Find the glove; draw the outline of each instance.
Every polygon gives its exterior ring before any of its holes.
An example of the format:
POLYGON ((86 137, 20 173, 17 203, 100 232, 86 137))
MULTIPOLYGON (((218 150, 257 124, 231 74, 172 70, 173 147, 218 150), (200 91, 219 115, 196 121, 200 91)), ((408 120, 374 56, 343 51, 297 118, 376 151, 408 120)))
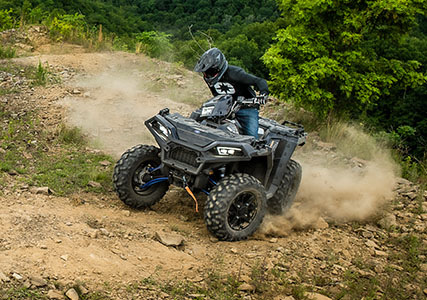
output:
POLYGON ((257 106, 265 104, 267 101, 268 95, 262 95, 252 98, 244 98, 243 96, 239 96, 237 99, 237 101, 241 104, 245 106, 252 107, 257 107, 257 106))
POLYGON ((266 104, 268 100, 268 94, 266 93, 261 93, 260 96, 256 97, 259 99, 259 104, 262 105, 266 104))

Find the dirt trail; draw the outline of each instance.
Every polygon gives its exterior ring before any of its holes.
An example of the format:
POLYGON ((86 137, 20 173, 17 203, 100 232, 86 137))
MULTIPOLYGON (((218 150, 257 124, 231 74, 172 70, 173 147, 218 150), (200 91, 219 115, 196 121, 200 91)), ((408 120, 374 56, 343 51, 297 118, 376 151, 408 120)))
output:
POLYGON ((49 64, 51 68, 67 68, 60 74, 68 87, 70 94, 59 101, 67 110, 65 116, 67 123, 82 129, 99 148, 117 157, 127 149, 138 143, 151 144, 155 142, 145 127, 144 121, 158 113, 159 110, 167 107, 172 111, 187 115, 208 96, 208 90, 196 74, 166 63, 126 53, 75 53, 62 55, 44 55, 18 60, 34 64, 38 61, 45 65, 49 64))
MULTIPOLYGON (((350 224, 329 224, 319 217, 293 231, 283 217, 275 220, 267 219, 263 229, 249 240, 234 243, 220 242, 210 236, 205 226, 202 213, 195 214, 192 199, 180 189, 172 188, 161 202, 149 210, 137 211, 125 207, 114 194, 103 196, 88 194, 77 194, 69 198, 36 194, 26 190, 19 190, 0 198, 0 272, 7 274, 17 273, 23 276, 39 276, 69 285, 79 280, 94 291, 104 282, 126 284, 150 277, 162 281, 177 279, 203 284, 211 271, 236 275, 243 282, 251 283, 250 276, 255 267, 286 270, 291 282, 299 282, 300 269, 312 276, 330 276, 332 284, 340 285, 340 277, 348 268, 354 268, 353 258, 373 260, 375 264, 386 265, 388 248, 378 241, 384 234, 381 229, 370 223, 356 232, 350 224), (168 247, 159 242, 157 235, 172 234, 185 240, 180 247, 168 247), (375 248, 366 242, 372 239, 376 241, 375 248)), ((165 107, 186 115, 209 94, 200 77, 173 65, 130 54, 116 53, 78 53, 36 56, 17 59, 23 63, 47 62, 63 81, 52 92, 43 89, 35 91, 34 98, 43 94, 45 113, 49 117, 64 118, 68 124, 80 127, 91 139, 96 147, 118 157, 124 150, 138 143, 153 143, 143 124, 146 119, 165 107)), ((303 197, 311 197, 309 193, 303 193, 303 197)), ((323 176, 318 172, 311 177, 323 176)), ((312 185, 304 183, 308 190, 312 185)))

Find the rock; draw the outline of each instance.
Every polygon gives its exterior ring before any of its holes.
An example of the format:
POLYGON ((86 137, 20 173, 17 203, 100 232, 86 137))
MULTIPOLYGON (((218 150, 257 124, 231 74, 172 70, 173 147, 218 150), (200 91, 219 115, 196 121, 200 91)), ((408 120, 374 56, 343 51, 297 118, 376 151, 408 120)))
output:
POLYGON ((156 239, 161 243, 166 246, 170 246, 175 247, 182 245, 184 243, 184 239, 182 236, 173 234, 160 232, 156 232, 155 235, 156 239))
POLYGON ((70 255, 63 255, 59 257, 61 258, 61 259, 65 261, 67 261, 69 256, 70 255))
POLYGON ((388 257, 388 253, 385 252, 380 250, 375 250, 375 255, 379 256, 388 257))
POLYGON ((13 272, 12 277, 15 278, 17 280, 22 280, 23 278, 20 274, 14 273, 13 272))
POLYGON ((389 229, 389 228, 398 226, 396 219, 396 216, 393 214, 387 214, 384 218, 380 219, 377 223, 381 228, 385 229, 389 229))
POLYGON ((109 235, 109 232, 104 228, 100 228, 99 231, 102 235, 107 236, 109 235))
POLYGON ((212 236, 210 237, 209 238, 209 239, 211 243, 215 243, 219 242, 218 238, 212 236))
POLYGON ((0 271, 0 282, 9 282, 10 280, 4 273, 0 271))
POLYGON ((125 210, 124 209, 123 214, 125 217, 130 217, 131 213, 129 210, 125 210))
POLYGON ((61 291, 55 290, 49 290, 47 294, 47 297, 50 299, 64 300, 65 298, 61 291))
POLYGON ((365 241, 365 245, 371 248, 374 248, 379 249, 380 247, 374 242, 370 240, 369 239, 366 243, 365 241))
POLYGON ((255 291, 256 287, 252 285, 247 283, 244 283, 242 284, 238 287, 239 291, 247 292, 251 292, 255 291))
POLYGON ((77 89, 74 89, 72 92, 72 94, 78 95, 76 94, 81 94, 81 91, 77 89))
POLYGON ((103 166, 107 166, 111 165, 111 162, 106 160, 102 161, 98 163, 103 166))
POLYGON ((74 290, 76 289, 72 288, 68 290, 65 295, 71 300, 78 300, 80 299, 78 293, 74 290))
POLYGON ((365 167, 368 163, 368 161, 355 157, 353 157, 350 161, 356 166, 361 168, 365 167))
POLYGON ((15 43, 15 47, 17 47, 29 52, 30 52, 34 51, 34 47, 30 45, 28 45, 21 43, 15 43))
POLYGON ((88 184, 88 186, 96 188, 99 188, 103 186, 99 183, 94 181, 89 181, 88 184))
POLYGON ((351 260, 352 258, 352 257, 349 251, 345 249, 344 248, 341 252, 346 260, 351 260))
POLYGON ((316 229, 325 229, 329 227, 329 224, 321 217, 320 216, 314 224, 313 223, 313 228, 316 229))
POLYGON ((47 281, 45 280, 41 277, 36 276, 32 276, 28 279, 30 279, 31 284, 37 287, 43 287, 47 285, 47 281))
POLYGON ((91 232, 90 232, 89 236, 94 239, 98 237, 100 232, 99 230, 95 230, 91 232))
POLYGON ((85 286, 81 285, 79 285, 79 287, 81 294, 85 295, 89 293, 89 289, 88 291, 85 286))
POLYGON ((206 297, 206 295, 202 294, 188 294, 188 297, 194 299, 192 298, 197 299, 205 299, 206 297))
POLYGON ((410 185, 413 184, 409 181, 403 178, 397 178, 396 181, 398 184, 403 185, 410 185))
POLYGON ((48 195, 52 194, 52 191, 48 188, 50 187, 32 187, 31 189, 30 187, 30 192, 34 194, 39 194, 48 195))
POLYGON ((406 197, 411 200, 412 200, 416 199, 418 195, 417 194, 416 192, 408 192, 401 195, 405 197, 406 197))
POLYGON ((374 237, 373 233, 369 231, 362 231, 362 236, 369 239, 374 237))
POLYGON ((321 294, 315 293, 305 293, 305 297, 306 297, 311 300, 332 300, 332 299, 328 297, 321 294))

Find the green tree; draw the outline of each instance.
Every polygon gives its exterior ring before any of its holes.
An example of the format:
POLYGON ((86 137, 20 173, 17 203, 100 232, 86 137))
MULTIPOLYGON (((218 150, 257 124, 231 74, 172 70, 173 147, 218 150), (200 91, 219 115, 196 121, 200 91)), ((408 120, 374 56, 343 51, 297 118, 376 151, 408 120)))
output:
POLYGON ((169 60, 172 55, 172 44, 170 41, 171 35, 162 32, 150 31, 146 31, 148 32, 143 32, 136 35, 136 40, 142 44, 142 48, 143 52, 152 57, 154 57, 169 60))
POLYGON ((421 65, 418 61, 410 59, 405 60, 387 56, 386 50, 391 47, 395 47, 401 43, 406 34, 416 24, 415 19, 416 15, 425 13, 425 1, 417 0, 362 0, 358 1, 348 0, 277 0, 284 19, 284 26, 277 31, 274 44, 268 49, 263 59, 270 71, 272 92, 282 99, 286 99, 311 110, 324 118, 332 113, 360 116, 392 93, 419 86, 425 83, 427 78, 420 70, 421 65))
POLYGON ((12 9, 7 9, 9 10, 4 9, 2 10, 0 10, 0 31, 6 30, 12 28, 14 23, 13 19, 11 15, 12 11, 12 9))

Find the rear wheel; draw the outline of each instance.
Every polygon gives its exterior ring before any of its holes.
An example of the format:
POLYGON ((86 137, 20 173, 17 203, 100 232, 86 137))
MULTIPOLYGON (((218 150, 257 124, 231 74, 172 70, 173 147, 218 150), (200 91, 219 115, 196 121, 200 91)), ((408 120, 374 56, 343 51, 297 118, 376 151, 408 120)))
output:
POLYGON ((275 215, 279 215, 285 213, 289 209, 292 204, 294 200, 300 184, 302 176, 302 169, 300 164, 293 160, 289 160, 286 171, 283 177, 279 187, 274 196, 267 201, 268 207, 268 213, 275 215))
POLYGON ((151 206, 158 202, 165 194, 168 189, 169 183, 165 180, 160 171, 155 169, 162 163, 159 156, 160 149, 153 146, 143 145, 138 145, 125 152, 115 166, 113 176, 113 181, 114 187, 120 199, 129 206, 138 209, 151 206), (157 178, 158 182, 152 181, 157 178))
POLYGON ((212 189, 206 202, 204 215, 208 230, 220 240, 235 241, 244 239, 253 234, 258 228, 262 221, 266 211, 266 195, 264 187, 259 180, 254 177, 247 174, 234 174, 224 178, 212 189))

